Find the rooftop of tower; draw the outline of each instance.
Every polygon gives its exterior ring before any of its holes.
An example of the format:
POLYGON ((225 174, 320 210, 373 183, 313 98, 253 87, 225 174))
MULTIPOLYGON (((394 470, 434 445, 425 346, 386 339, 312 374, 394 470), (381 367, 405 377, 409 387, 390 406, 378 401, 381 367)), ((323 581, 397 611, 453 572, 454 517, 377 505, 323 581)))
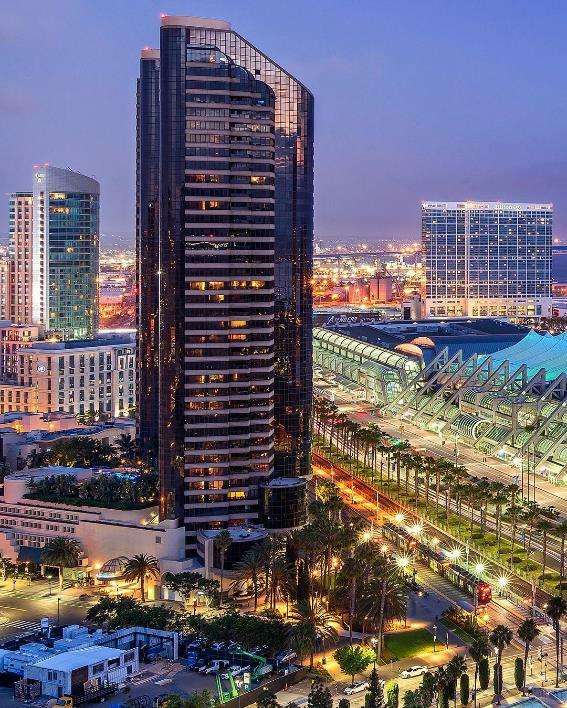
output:
POLYGON ((191 27, 205 28, 219 30, 230 30, 231 28, 230 23, 228 21, 190 16, 185 16, 169 15, 165 13, 161 15, 161 26, 168 26, 191 27))

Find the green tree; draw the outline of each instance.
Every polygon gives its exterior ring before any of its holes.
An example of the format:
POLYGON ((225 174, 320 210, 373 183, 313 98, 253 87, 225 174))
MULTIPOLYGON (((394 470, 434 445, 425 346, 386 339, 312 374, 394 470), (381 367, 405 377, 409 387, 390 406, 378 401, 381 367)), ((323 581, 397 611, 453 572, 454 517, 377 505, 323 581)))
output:
POLYGON ((138 455, 138 447, 137 442, 133 439, 131 435, 122 433, 115 442, 114 446, 119 456, 122 463, 127 465, 131 465, 135 463, 138 455))
POLYGON ((479 669, 479 683, 481 690, 485 690, 488 688, 490 681, 490 672, 489 661, 487 657, 483 657, 479 663, 478 667, 479 669))
POLYGON ((490 652, 488 642, 485 636, 481 636, 470 645, 468 652, 475 664, 474 685, 475 704, 476 706, 477 683, 479 676, 480 663, 487 658, 490 652))
POLYGON ((396 682, 388 687, 387 694, 387 708, 398 708, 399 702, 399 686, 396 682))
POLYGON ((221 573, 220 578, 221 604, 222 606, 222 601, 224 590, 223 583, 224 585, 225 556, 232 543, 232 538, 230 533, 227 529, 223 529, 220 533, 215 536, 214 541, 214 547, 219 551, 220 569, 221 573))
POLYGON ((309 655, 310 659, 310 668, 313 668, 314 652, 327 641, 336 639, 338 633, 331 623, 336 619, 319 604, 310 604, 300 603, 290 614, 291 623, 288 630, 288 641, 290 645, 300 656, 309 655))
MULTIPOLYGON (((379 679, 377 669, 374 667, 370 675, 369 690, 366 696, 370 705, 370 708, 382 708, 384 701, 384 689, 383 691, 384 682, 379 679)), ((375 658, 374 651, 373 653, 373 659, 375 658)))
POLYGON ((552 621, 555 634, 556 654, 556 687, 559 686, 560 649, 560 626, 561 620, 567 611, 567 602, 562 596, 554 596, 547 602, 546 613, 552 621))
POLYGON ((281 708, 280 704, 278 703, 276 694, 270 690, 264 689, 260 694, 257 699, 256 704, 259 708, 281 708))
MULTIPOLYGON (((540 631, 536 623, 533 618, 526 618, 519 626, 517 632, 518 636, 524 644, 524 659, 523 666, 527 667, 528 656, 531 643, 535 640, 540 633, 540 631)), ((522 692, 525 692, 525 683, 521 688, 522 692)), ((524 672, 524 681, 525 679, 525 670, 524 672)))
POLYGON ((56 567, 59 572, 59 585, 61 591, 63 588, 63 569, 77 566, 82 551, 82 547, 79 541, 63 537, 55 537, 47 542, 41 550, 40 557, 40 561, 41 565, 56 567))
POLYGON ((195 691, 188 698, 184 698, 177 694, 172 694, 164 699, 160 705, 164 708, 212 708, 214 701, 210 691, 204 690, 199 692, 195 691))
POLYGON ((360 645, 346 645, 338 648, 334 653, 334 657, 343 673, 351 677, 351 685, 354 684, 354 680, 356 675, 365 671, 372 662, 375 656, 373 651, 360 645))
POLYGON ((470 698, 470 685, 469 677, 467 673, 463 673, 460 678, 460 700, 462 706, 466 706, 469 702, 470 698))
POLYGON ((308 695, 308 708, 333 708, 332 696, 330 690, 326 687, 323 684, 320 680, 315 680, 308 695))
POLYGON ((525 677, 524 662, 522 658, 518 657, 515 660, 514 673, 515 685, 519 691, 523 692, 525 688, 525 677))
POLYGON ((151 578, 156 579, 160 577, 159 561, 153 556, 145 554, 138 554, 127 560, 123 573, 123 578, 129 582, 139 582, 141 599, 142 603, 145 602, 145 583, 147 578, 151 578))

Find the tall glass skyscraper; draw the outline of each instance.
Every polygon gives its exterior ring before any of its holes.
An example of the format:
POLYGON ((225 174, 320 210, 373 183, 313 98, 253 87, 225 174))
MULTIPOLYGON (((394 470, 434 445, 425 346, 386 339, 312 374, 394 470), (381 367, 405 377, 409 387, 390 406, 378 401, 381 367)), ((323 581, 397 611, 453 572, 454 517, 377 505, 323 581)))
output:
POLYGON ((147 354, 140 353, 139 391, 140 427, 145 426, 147 440, 157 439, 161 487, 161 515, 182 518, 187 529, 187 555, 194 554, 198 530, 238 525, 258 518, 258 486, 272 475, 301 475, 309 470, 311 390, 311 288, 313 216, 313 97, 303 85, 234 31, 226 22, 188 17, 163 16, 159 54, 143 57, 138 88, 138 253, 140 298, 139 327, 147 341, 147 354), (150 197, 143 198, 143 185, 153 184, 149 173, 159 164, 159 238, 143 233, 150 197), (157 341, 148 339, 153 317, 151 283, 157 283, 158 324, 157 341), (160 124, 159 158, 150 147, 149 133, 160 124), (151 429, 153 395, 156 385, 158 394, 155 433, 151 429), (159 65, 159 89, 156 95, 156 72, 159 65))
POLYGON ((93 337, 98 330, 99 222, 99 182, 74 171, 45 165, 35 168, 33 194, 33 218, 31 255, 31 314, 33 323, 44 324, 47 330, 60 335, 66 339, 93 337))
POLYGON ((422 202, 422 239, 425 255, 426 277, 426 309, 428 316, 446 317, 455 316, 525 316, 529 317, 549 315, 551 310, 551 277, 553 204, 534 204, 466 201, 468 202, 422 202))

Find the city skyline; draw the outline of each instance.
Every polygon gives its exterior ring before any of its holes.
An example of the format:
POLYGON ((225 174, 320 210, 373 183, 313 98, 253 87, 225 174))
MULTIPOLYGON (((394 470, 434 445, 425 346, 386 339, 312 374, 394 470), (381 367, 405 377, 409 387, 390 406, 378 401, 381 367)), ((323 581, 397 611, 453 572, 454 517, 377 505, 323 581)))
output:
MULTIPOLYGON (((419 202, 427 198, 554 202, 556 235, 561 237, 567 227, 567 208, 561 198, 566 186, 560 157, 566 138, 560 119, 565 98, 553 88, 561 79, 565 55, 561 42, 567 11, 550 1, 533 8, 526 2, 447 9, 437 3, 424 9, 411 2, 399 7, 387 2, 378 9, 367 1, 347 10, 332 3, 315 3, 301 10, 301 23, 293 22, 294 7, 274 25, 270 7, 253 2, 240 9, 220 1, 213 7, 197 1, 189 8, 193 14, 226 18, 248 35, 263 37, 261 49, 280 58, 318 97, 317 121, 316 238, 406 238, 419 235, 419 202), (337 83, 345 100, 333 105, 337 83), (459 33, 451 31, 458 21, 459 33)), ((152 41, 152 28, 160 12, 187 12, 180 1, 162 5, 147 1, 132 7, 111 7, 106 1, 87 8, 66 2, 44 14, 43 7, 8 9, 3 18, 10 55, 2 103, 7 135, 6 160, 0 170, 0 193, 22 190, 31 165, 44 161, 72 167, 101 181, 101 232, 121 235, 133 242, 134 165, 133 160, 134 132, 128 117, 136 103, 131 87, 138 67, 132 57, 152 41), (62 62, 51 64, 48 77, 42 69, 56 43, 62 62), (65 22, 73 23, 75 33, 57 32, 65 22), (46 121, 39 127, 39 106, 46 121), (54 140, 61 129, 67 140, 54 140)), ((2 209, 0 233, 7 233, 6 215, 2 209)))

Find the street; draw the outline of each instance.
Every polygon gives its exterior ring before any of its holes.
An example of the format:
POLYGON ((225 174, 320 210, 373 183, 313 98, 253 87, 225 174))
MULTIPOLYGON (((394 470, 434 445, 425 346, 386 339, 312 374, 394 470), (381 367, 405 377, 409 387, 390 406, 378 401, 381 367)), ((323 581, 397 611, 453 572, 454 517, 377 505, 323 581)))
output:
POLYGON ((65 589, 59 596, 59 588, 57 583, 51 582, 51 595, 50 591, 50 583, 46 580, 33 581, 29 586, 26 580, 17 580, 14 588, 12 579, 8 578, 4 585, 0 584, 0 642, 33 632, 40 629, 40 622, 43 617, 48 617, 52 625, 57 624, 59 611, 59 624, 63 625, 81 623, 84 619, 87 609, 98 600, 98 596, 94 594, 92 589, 83 589, 79 588, 65 589), (79 599, 83 593, 90 595, 89 599, 79 599))

